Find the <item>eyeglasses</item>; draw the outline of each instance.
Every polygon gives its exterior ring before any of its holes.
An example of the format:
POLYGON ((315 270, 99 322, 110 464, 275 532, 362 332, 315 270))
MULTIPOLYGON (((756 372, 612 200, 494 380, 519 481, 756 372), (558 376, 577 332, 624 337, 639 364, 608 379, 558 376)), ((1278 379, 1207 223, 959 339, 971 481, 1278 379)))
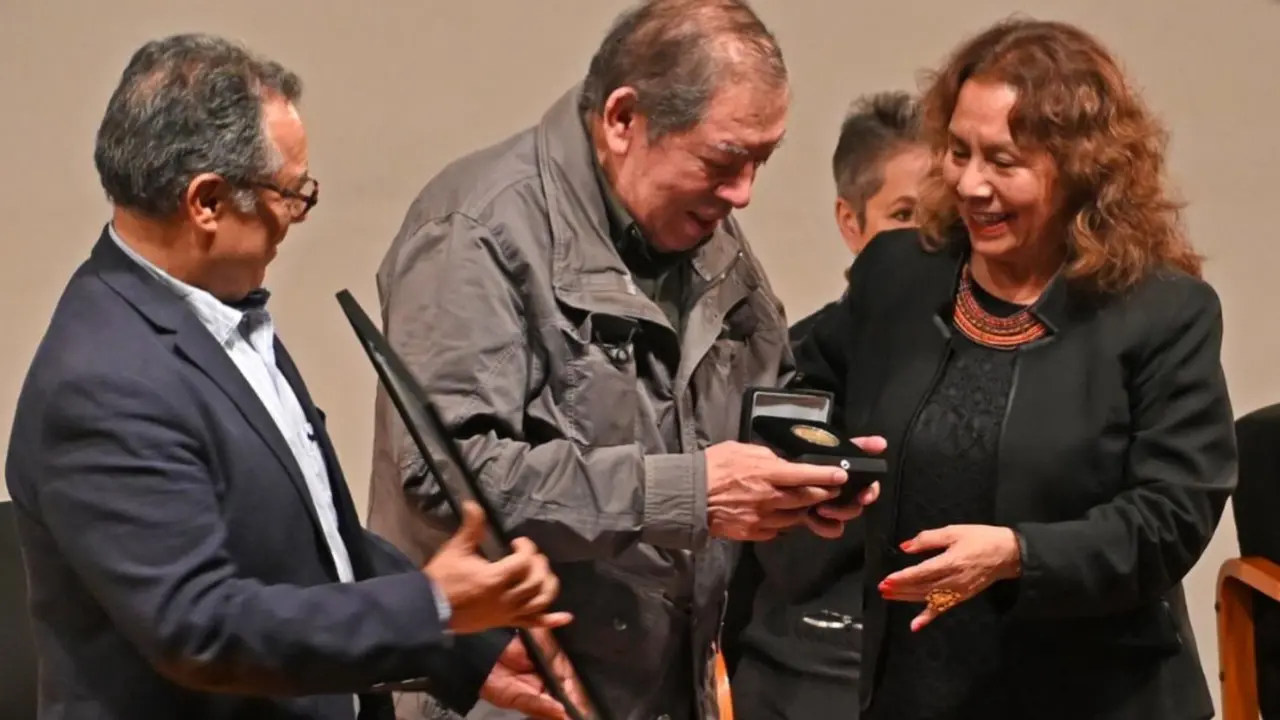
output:
POLYGON ((300 188, 296 190, 284 188, 274 183, 262 181, 250 183, 254 187, 270 190, 281 196, 286 202, 286 206, 291 214, 291 219, 296 222, 304 218, 318 202, 319 182, 313 178, 307 178, 300 188))

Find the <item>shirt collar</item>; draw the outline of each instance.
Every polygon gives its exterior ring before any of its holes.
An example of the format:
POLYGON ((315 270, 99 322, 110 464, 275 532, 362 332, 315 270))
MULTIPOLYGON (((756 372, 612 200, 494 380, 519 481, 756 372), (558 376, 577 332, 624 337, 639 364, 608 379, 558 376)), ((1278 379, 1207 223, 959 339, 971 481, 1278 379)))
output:
POLYGON ((108 225, 109 235, 121 251, 184 301, 189 308, 220 344, 226 344, 244 321, 246 314, 252 312, 265 312, 265 305, 270 293, 264 289, 257 289, 237 303, 229 304, 223 302, 205 290, 193 286, 175 278, 139 254, 124 241, 112 223, 108 225))

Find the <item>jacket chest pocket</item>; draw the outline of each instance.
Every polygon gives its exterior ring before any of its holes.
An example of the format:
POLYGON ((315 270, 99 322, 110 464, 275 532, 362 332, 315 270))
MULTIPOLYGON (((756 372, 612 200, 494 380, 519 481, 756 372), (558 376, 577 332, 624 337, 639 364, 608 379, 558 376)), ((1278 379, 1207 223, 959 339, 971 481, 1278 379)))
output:
POLYGON ((585 445, 602 446, 635 443, 639 396, 636 354, 637 320, 600 313, 590 313, 574 326, 562 329, 567 347, 565 369, 564 413, 570 422, 572 439, 585 445))
POLYGON ((709 444, 738 439, 743 393, 749 386, 773 386, 777 384, 785 342, 784 333, 752 325, 750 334, 739 334, 731 325, 711 346, 695 374, 694 381, 696 392, 700 439, 709 444))
POLYGON ((695 376, 699 439, 708 445, 728 440, 736 439, 743 391, 748 384, 750 349, 746 340, 723 338, 715 341, 705 357, 695 376))

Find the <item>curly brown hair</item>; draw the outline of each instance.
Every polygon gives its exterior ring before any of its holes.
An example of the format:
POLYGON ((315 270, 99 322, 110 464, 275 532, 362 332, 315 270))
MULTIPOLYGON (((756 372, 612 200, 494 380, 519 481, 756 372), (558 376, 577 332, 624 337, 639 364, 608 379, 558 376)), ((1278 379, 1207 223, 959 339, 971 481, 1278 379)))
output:
POLYGON ((1123 292, 1155 269, 1174 267, 1199 278, 1203 261, 1188 241, 1181 222, 1182 203, 1170 198, 1164 182, 1167 131, 1141 100, 1110 53, 1093 36, 1069 24, 1012 17, 963 42, 940 69, 927 77, 922 100, 922 135, 936 159, 923 185, 919 218, 927 247, 938 249, 946 245, 952 228, 959 222, 955 194, 943 183, 941 163, 949 145, 948 127, 962 86, 972 77, 1005 83, 1015 90, 1018 98, 1008 120, 1012 136, 1019 146, 1045 151, 1054 161, 1063 197, 1062 219, 1068 254, 1067 278, 1105 293, 1123 292))

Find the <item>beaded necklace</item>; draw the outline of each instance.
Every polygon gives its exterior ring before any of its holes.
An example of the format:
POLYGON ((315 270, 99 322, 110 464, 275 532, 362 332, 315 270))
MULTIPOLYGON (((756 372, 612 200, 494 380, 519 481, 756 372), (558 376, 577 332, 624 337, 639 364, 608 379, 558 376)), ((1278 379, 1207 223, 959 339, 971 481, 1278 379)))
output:
POLYGON ((1028 309, 1024 308, 1010 316, 1002 317, 989 312, 982 306, 974 295, 969 267, 967 263, 962 272, 953 314, 953 322, 960 332, 975 343, 995 349, 1009 350, 1043 337, 1047 333, 1047 329, 1028 309))

